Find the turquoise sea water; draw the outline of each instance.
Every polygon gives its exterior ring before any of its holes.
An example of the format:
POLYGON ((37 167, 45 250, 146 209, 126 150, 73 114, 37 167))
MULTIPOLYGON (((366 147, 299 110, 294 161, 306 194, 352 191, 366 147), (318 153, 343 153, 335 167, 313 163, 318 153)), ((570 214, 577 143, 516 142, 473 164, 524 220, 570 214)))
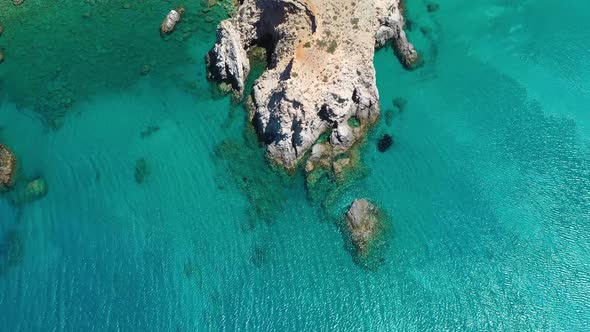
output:
POLYGON ((171 37, 163 41, 157 30, 163 16, 174 5, 164 1, 103 1, 72 2, 27 0, 17 9, 6 1, 0 4, 0 22, 6 27, 0 41, 6 59, 0 66, 0 142, 9 145, 19 157, 20 179, 44 176, 50 191, 42 200, 16 205, 9 194, 0 196, 0 329, 4 331, 324 331, 503 330, 590 331, 590 36, 586 28, 590 4, 583 1, 440 0, 440 10, 428 14, 425 1, 408 0, 412 39, 425 56, 425 67, 413 72, 404 72, 389 48, 379 51, 375 60, 383 113, 390 111, 391 123, 382 118, 362 149, 366 176, 349 184, 324 207, 308 198, 302 176, 277 175, 264 166, 263 153, 252 139, 241 107, 216 94, 205 78, 204 56, 214 41, 215 25, 226 13, 219 6, 207 13, 200 1, 186 1, 187 17, 171 37), (366 197, 378 203, 391 216, 391 231, 378 268, 367 270, 354 263, 338 226, 339 218, 354 197, 366 197), (396 144, 386 153, 377 152, 376 141, 383 132, 393 135, 396 144), (142 184, 135 181, 136 161, 143 158, 149 170, 142 184), (401 113, 392 102, 401 97, 408 102, 401 113))

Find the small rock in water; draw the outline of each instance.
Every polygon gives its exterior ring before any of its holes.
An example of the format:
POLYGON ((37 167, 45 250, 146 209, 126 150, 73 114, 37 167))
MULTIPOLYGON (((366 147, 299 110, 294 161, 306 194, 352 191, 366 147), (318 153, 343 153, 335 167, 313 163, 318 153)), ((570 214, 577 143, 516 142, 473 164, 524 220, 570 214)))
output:
POLYGON ((388 150, 392 145, 393 144, 393 140, 392 136, 388 135, 389 134, 384 134, 382 138, 378 141, 377 147, 380 152, 384 152, 388 150))
POLYGON ((13 0, 13 4, 16 6, 17 6, 21 5, 24 1, 25 0, 13 0))
POLYGON ((145 76, 149 74, 151 71, 151 65, 147 64, 144 64, 140 72, 141 77, 142 76, 145 76))
POLYGON ((0 25, 0 36, 3 34, 4 30, 4 29, 3 25, 0 25))
POLYGON ((144 182, 146 177, 150 174, 147 162, 144 158, 140 158, 142 159, 137 160, 135 168, 135 179, 138 184, 140 184, 144 182))
POLYGON ((4 191, 10 189, 12 186, 14 181, 14 177, 16 170, 16 158, 12 152, 4 145, 0 144, 0 191, 4 191))
POLYGON ((4 60, 4 55, 2 50, 0 50, 0 62, 1 64, 4 60))
POLYGON ((362 256, 367 254, 372 240, 375 238, 378 229, 379 219, 379 209, 366 199, 355 199, 346 214, 346 224, 347 228, 350 233, 351 239, 357 250, 357 253, 362 256))
POLYGON ((164 20, 161 25, 160 30, 163 35, 169 34, 175 29, 176 25, 180 22, 181 18, 185 11, 184 7, 181 6, 176 9, 170 11, 164 20))

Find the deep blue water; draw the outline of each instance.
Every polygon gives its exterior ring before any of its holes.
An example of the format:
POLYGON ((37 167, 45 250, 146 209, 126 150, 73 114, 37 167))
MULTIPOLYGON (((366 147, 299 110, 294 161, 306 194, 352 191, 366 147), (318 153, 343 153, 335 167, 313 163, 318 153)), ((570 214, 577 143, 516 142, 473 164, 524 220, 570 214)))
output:
POLYGON ((264 165, 263 153, 252 140, 242 107, 216 94, 205 78, 204 56, 215 39, 214 25, 226 14, 219 6, 207 13, 200 1, 186 1, 188 16, 171 38, 163 41, 156 30, 171 3, 156 1, 130 2, 130 9, 118 2, 95 1, 83 3, 27 0, 21 7, 0 3, 0 21, 5 27, 0 44, 6 58, 0 66, 0 142, 11 147, 19 158, 19 179, 43 176, 49 184, 49 195, 29 204, 15 204, 10 193, 0 197, 0 329, 4 331, 273 331, 392 331, 435 330, 590 331, 590 35, 586 30, 590 3, 575 1, 440 0, 440 11, 428 13, 422 0, 408 0, 408 16, 413 22, 410 36, 425 58, 425 66, 414 72, 403 71, 390 48, 378 51, 375 61, 383 114, 392 114, 389 126, 384 116, 367 141, 362 153, 366 176, 347 185, 324 206, 308 199, 301 173, 290 177, 275 174, 264 165), (380 266, 369 271, 354 263, 338 226, 340 216, 354 197, 366 197, 378 203, 390 217, 391 230, 380 266), (382 133, 390 133, 396 142, 391 150, 379 154, 375 143, 382 133), (134 177, 136 161, 144 157, 150 172, 140 185, 134 177), (402 112, 392 104, 397 97, 408 101, 402 112), (145 134, 150 126, 160 130, 145 134))

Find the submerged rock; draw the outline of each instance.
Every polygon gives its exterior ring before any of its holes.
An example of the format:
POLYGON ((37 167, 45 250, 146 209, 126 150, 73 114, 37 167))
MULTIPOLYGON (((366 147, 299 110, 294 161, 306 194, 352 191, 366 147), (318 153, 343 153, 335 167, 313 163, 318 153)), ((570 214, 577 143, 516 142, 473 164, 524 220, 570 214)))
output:
POLYGON ((407 100, 403 98, 399 97, 398 98, 394 98, 392 101, 393 106, 397 108, 400 113, 404 111, 407 103, 407 100))
POLYGON ((21 5, 24 1, 25 0, 13 0, 13 4, 16 6, 17 6, 21 5))
POLYGON ((144 158, 143 158, 136 160, 135 170, 134 174, 136 182, 139 184, 143 183, 148 175, 150 174, 150 171, 147 162, 144 158))
POLYGON ((4 60, 4 54, 2 50, 0 50, 0 62, 1 64, 4 60))
POLYGON ((434 12, 438 11, 440 7, 439 4, 431 2, 427 4, 427 11, 431 13, 434 12))
POLYGON ((140 75, 143 76, 144 76, 148 75, 151 71, 152 68, 150 64, 144 64, 141 69, 140 71, 140 75))
POLYGON ((267 155, 273 162, 292 170, 315 144, 323 133, 332 130, 328 143, 335 149, 333 156, 346 152, 360 140, 379 115, 379 100, 373 63, 375 47, 382 46, 392 38, 402 62, 411 66, 418 58, 417 52, 407 39, 403 29, 404 21, 400 11, 399 0, 370 0, 366 1, 346 0, 243 0, 235 16, 218 24, 217 43, 207 56, 209 78, 229 86, 239 94, 244 93, 246 80, 252 67, 247 52, 253 47, 264 47, 268 52, 269 66, 255 83, 252 92, 250 116, 261 141, 267 146, 267 155))
POLYGON ((148 127, 143 130, 140 134, 141 139, 146 138, 152 135, 160 130, 160 127, 156 125, 149 125, 148 127))
POLYGON ((365 199, 355 199, 346 214, 346 226, 350 234, 351 239, 356 248, 359 255, 364 255, 368 254, 369 249, 371 242, 376 236, 379 230, 380 216, 380 212, 378 208, 367 200, 365 199))
POLYGON ((164 20, 161 25, 160 30, 163 35, 169 34, 174 31, 176 25, 180 22, 181 18, 185 11, 184 7, 181 6, 176 9, 174 9, 169 12, 164 20))
POLYGON ((16 171, 16 158, 12 152, 4 145, 0 144, 0 191, 4 191, 9 190, 12 186, 14 182, 14 178, 16 171))
POLYGON ((393 144, 393 140, 392 136, 388 135, 389 134, 384 134, 380 140, 378 142, 377 147, 380 152, 384 152, 388 150, 392 145, 393 144))
POLYGON ((28 203, 42 198, 47 195, 48 191, 48 184, 44 178, 39 177, 32 180, 27 183, 19 198, 19 203, 28 203))

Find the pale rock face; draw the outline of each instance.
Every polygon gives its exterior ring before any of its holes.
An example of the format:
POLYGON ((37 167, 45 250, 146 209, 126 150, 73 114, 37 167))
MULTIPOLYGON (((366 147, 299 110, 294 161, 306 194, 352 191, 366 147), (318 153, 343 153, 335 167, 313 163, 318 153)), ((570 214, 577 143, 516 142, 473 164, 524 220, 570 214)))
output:
MULTIPOLYGON (((244 0, 238 9, 236 16, 221 23, 218 28, 217 43, 207 56, 210 78, 230 85, 239 93, 243 93, 245 81, 250 69, 247 50, 254 45, 265 47, 271 54, 269 66, 252 88, 251 117, 260 138, 267 146, 268 157, 275 162, 287 168, 294 168, 309 149, 313 147, 320 135, 328 130, 333 130, 329 142, 337 152, 344 152, 355 144, 363 135, 368 127, 379 118, 379 95, 377 90, 373 62, 375 46, 382 46, 387 40, 394 39, 398 55, 411 57, 417 54, 403 32, 403 19, 399 11, 398 0, 244 0), (354 116, 360 122, 358 128, 351 128, 347 121, 354 116)), ((410 63, 415 60, 401 61, 410 63)))
POLYGON ((371 242, 374 238, 378 229, 379 217, 379 211, 377 207, 365 199, 355 199, 346 214, 346 224, 351 236, 353 242, 357 248, 360 254, 366 254, 366 251, 371 242))
POLYGON ((219 24, 217 35, 218 42, 215 44, 214 48, 209 54, 215 54, 215 61, 209 61, 209 68, 208 75, 213 79, 219 82, 224 82, 230 84, 232 88, 241 93, 244 88, 244 84, 250 70, 250 65, 246 51, 243 47, 239 31, 236 28, 230 21, 224 21, 219 24))
POLYGON ((171 10, 167 15, 162 24, 160 30, 162 34, 168 34, 172 32, 175 28, 181 18, 181 13, 180 13, 176 10, 171 10))

